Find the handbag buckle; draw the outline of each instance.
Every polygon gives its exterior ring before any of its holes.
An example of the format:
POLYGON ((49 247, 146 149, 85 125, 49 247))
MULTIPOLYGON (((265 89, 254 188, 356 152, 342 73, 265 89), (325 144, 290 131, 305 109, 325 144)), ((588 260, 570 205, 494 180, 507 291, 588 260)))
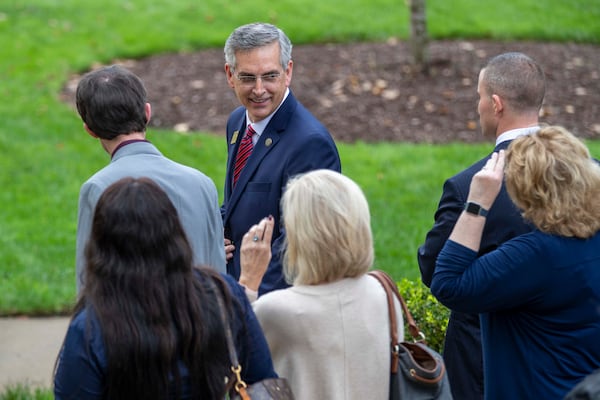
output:
POLYGON ((419 337, 418 339, 414 338, 413 337, 413 342, 416 343, 421 342, 425 342, 426 344, 426 338, 425 334, 421 331, 418 332, 419 337))
POLYGON ((238 364, 236 367, 231 366, 231 369, 236 376, 235 390, 239 393, 241 389, 247 388, 247 384, 242 380, 241 375, 241 365, 238 364))

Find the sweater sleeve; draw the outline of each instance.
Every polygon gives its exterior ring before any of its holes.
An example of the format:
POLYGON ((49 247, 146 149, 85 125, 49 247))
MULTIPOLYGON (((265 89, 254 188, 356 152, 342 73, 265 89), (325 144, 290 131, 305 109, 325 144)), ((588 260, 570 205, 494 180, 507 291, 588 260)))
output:
MULTIPOLYGON (((468 266, 470 266, 476 258, 477 254, 476 252, 451 240, 447 240, 437 259, 436 268, 431 281, 431 292, 442 304, 456 311, 460 304, 460 296, 457 296, 457 291, 463 283, 462 276, 468 266)), ((458 310, 462 312, 467 310, 458 310)))
POLYGON ((233 296, 239 304, 239 308, 241 312, 238 316, 233 325, 238 357, 242 367, 242 378, 248 385, 264 379, 276 377, 268 345, 252 307, 248 300, 243 287, 236 282, 231 276, 224 276, 231 290, 233 296))
POLYGON ((550 262, 546 258, 542 235, 526 234, 506 242, 497 249, 477 258, 477 253, 451 240, 447 241, 438 258, 430 290, 438 300, 450 309, 462 312, 482 313, 505 310, 533 301, 550 279, 546 266, 550 262))
POLYGON ((90 321, 89 330, 85 311, 76 316, 70 323, 63 346, 60 352, 54 383, 54 389, 55 399, 75 399, 90 400, 103 398, 103 388, 105 361, 102 342, 99 327, 95 321, 90 321))

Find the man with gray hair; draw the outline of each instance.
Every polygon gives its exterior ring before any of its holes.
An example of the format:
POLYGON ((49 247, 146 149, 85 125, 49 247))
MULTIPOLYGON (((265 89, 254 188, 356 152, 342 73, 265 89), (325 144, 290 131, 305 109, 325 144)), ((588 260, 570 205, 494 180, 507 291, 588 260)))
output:
POLYGON ((241 104, 229 117, 226 127, 226 134, 228 150, 227 169, 224 187, 224 199, 221 209, 223 220, 228 273, 238 279, 240 275, 240 253, 236 250, 241 244, 243 235, 255 224, 271 215, 274 219, 272 258, 258 291, 261 294, 288 286, 283 276, 279 250, 285 238, 284 228, 280 224, 280 199, 289 177, 315 169, 330 169, 341 172, 341 163, 336 146, 329 132, 294 96, 290 89, 293 67, 291 42, 282 30, 273 25, 264 23, 253 23, 236 28, 225 42, 225 71, 228 84, 234 91, 241 104))
MULTIPOLYGON (((445 182, 432 229, 428 232, 424 243, 418 248, 418 260, 422 280, 426 286, 430 286, 438 255, 449 236, 458 218, 463 211, 487 218, 480 246, 479 256, 494 250, 505 241, 531 230, 531 226, 524 221, 519 211, 509 198, 504 185, 490 210, 484 210, 477 204, 466 202, 472 176, 483 167, 493 152, 506 149, 512 140, 519 136, 529 134, 539 129, 538 117, 545 93, 545 76, 540 66, 525 54, 513 52, 494 56, 480 72, 477 91, 479 95, 478 110, 483 136, 495 139, 495 147, 490 154, 445 182)), ((454 398, 464 400, 484 398, 483 365, 479 315, 452 311, 447 328, 443 353, 454 398)))

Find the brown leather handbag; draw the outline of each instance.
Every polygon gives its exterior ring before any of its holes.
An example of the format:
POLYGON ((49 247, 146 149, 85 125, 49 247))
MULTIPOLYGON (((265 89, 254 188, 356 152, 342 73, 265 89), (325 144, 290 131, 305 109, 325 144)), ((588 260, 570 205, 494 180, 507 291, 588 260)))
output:
POLYGON ((425 335, 420 331, 395 283, 385 272, 377 270, 368 273, 378 280, 386 292, 390 325, 391 351, 390 386, 389 400, 452 400, 452 396, 444 362, 440 354, 427 346, 425 340, 425 335), (413 342, 400 341, 397 332, 397 322, 394 301, 394 296, 398 299, 409 328, 409 332, 413 338, 413 342))

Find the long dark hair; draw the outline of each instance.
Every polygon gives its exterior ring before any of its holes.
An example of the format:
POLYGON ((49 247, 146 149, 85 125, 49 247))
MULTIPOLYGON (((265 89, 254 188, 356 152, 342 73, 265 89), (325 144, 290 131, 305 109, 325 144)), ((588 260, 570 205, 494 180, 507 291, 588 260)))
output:
POLYGON ((215 399, 225 397, 225 377, 231 375, 224 330, 215 296, 223 295, 231 315, 232 300, 223 280, 212 270, 192 268, 192 251, 173 205, 166 194, 156 183, 146 178, 125 178, 108 187, 98 201, 93 221, 91 237, 86 248, 86 281, 76 311, 87 308, 97 316, 100 324, 108 362, 106 380, 106 399, 155 399, 180 398, 183 389, 178 363, 182 362, 189 369, 191 398, 215 399))

